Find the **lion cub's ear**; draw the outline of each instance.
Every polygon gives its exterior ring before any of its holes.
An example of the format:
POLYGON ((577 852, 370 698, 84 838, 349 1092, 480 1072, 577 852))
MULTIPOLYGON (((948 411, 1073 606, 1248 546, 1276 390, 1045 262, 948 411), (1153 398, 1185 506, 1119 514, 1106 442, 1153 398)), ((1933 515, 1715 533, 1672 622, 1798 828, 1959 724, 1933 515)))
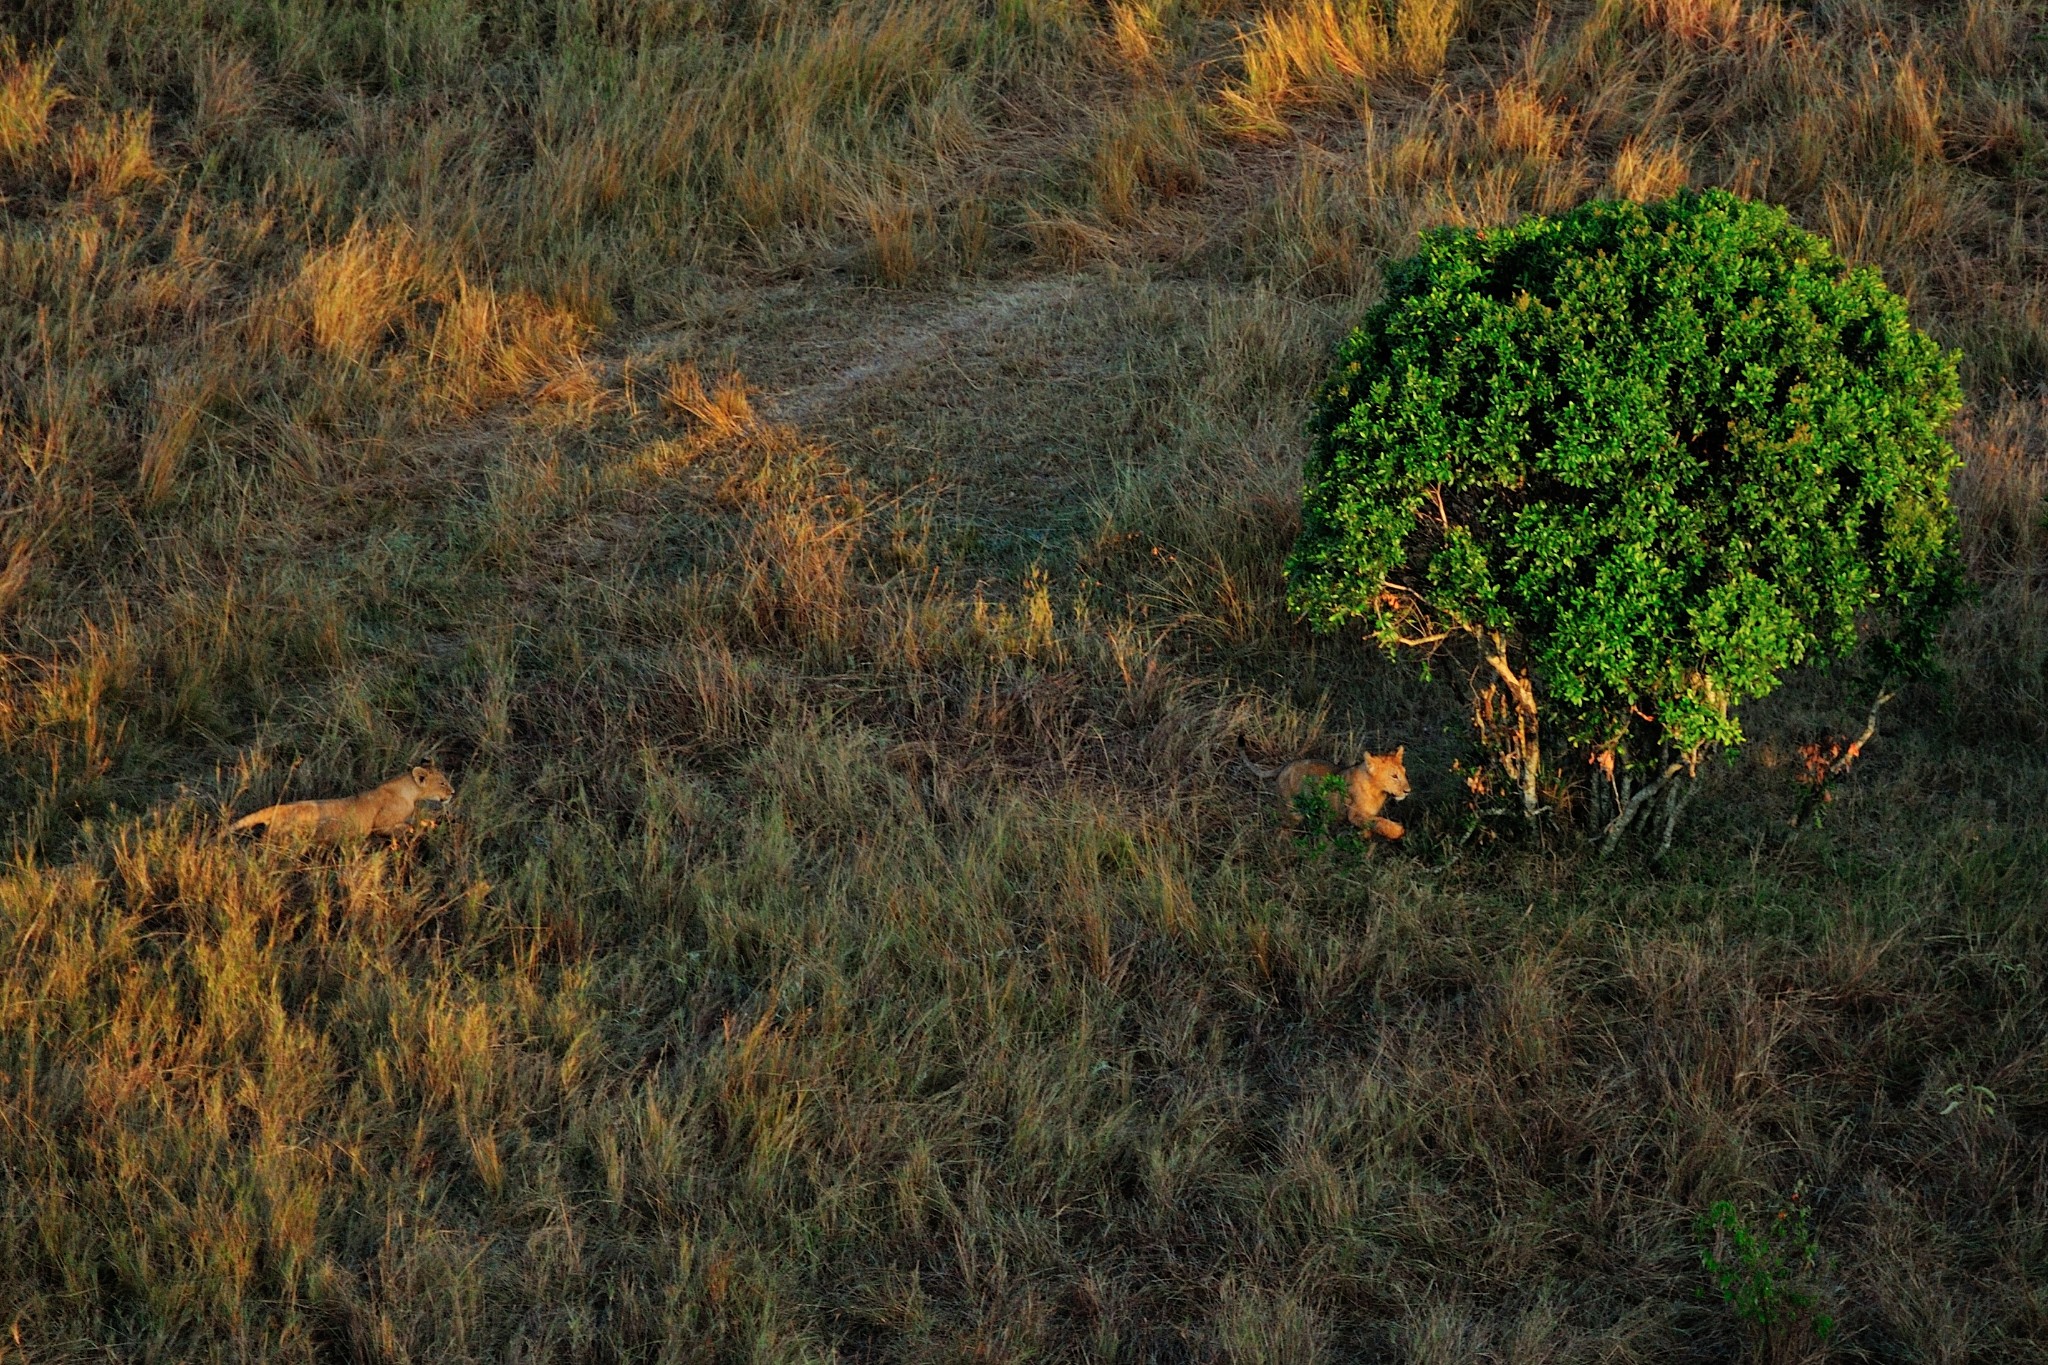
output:
POLYGON ((1397 763, 1403 761, 1405 750, 1405 743, 1395 750, 1393 756, 1397 763))
POLYGON ((412 769, 411 776, 415 782, 424 782, 433 770, 428 766, 417 766, 412 769))

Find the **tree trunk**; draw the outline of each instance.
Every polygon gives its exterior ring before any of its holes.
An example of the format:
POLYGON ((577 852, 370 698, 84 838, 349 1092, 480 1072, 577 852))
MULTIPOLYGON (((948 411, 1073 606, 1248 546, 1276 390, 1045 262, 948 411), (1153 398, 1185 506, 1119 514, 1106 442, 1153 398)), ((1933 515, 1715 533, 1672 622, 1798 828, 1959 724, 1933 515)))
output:
POLYGON ((1669 852, 1679 816, 1693 793, 1695 779, 1689 778, 1683 781, 1673 779, 1666 793, 1664 825, 1657 852, 1660 858, 1669 852))
MULTIPOLYGON (((1606 828, 1599 850, 1601 857, 1611 854, 1623 835, 1649 800, 1669 787, 1686 766, 1682 761, 1673 761, 1666 766, 1655 779, 1645 782, 1629 796, 1619 812, 1606 828)), ((1667 811, 1670 820, 1675 822, 1675 811, 1667 811)))
POLYGON ((1515 673, 1508 663, 1503 642, 1497 634, 1491 639, 1492 651, 1485 658, 1506 686, 1517 710, 1516 766, 1524 815, 1533 823, 1539 813, 1538 782, 1540 771, 1540 737, 1538 712, 1531 682, 1515 673))

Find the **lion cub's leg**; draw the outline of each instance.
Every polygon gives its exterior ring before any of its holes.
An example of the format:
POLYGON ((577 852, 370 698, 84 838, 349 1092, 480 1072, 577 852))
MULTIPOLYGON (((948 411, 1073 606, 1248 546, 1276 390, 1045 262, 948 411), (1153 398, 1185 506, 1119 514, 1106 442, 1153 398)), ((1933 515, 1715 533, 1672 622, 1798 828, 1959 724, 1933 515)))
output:
POLYGON ((1405 827, 1398 822, 1382 817, 1374 817, 1367 832, 1371 835, 1375 835, 1391 840, 1401 839, 1405 833, 1405 827))

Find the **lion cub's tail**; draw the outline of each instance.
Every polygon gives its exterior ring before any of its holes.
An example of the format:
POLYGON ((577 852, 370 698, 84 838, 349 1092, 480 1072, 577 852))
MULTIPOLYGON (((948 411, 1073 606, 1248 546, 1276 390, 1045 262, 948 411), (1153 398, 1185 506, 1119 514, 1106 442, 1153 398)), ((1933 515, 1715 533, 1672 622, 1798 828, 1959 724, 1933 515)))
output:
POLYGON ((239 832, 260 825, 267 825, 282 807, 274 804, 251 813, 233 822, 229 827, 231 832, 239 832))
POLYGON ((1271 780, 1284 770, 1285 764, 1269 768, 1263 768, 1251 761, 1244 737, 1241 733, 1238 737, 1239 760, 1244 767, 1261 780, 1271 780))

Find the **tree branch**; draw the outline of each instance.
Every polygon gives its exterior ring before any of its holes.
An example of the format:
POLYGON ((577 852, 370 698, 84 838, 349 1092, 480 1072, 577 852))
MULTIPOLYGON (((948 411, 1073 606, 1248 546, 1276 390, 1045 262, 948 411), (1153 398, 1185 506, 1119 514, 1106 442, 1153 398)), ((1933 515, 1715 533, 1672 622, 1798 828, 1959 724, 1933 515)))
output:
POLYGON ((1686 765, 1680 761, 1673 761, 1652 781, 1644 784, 1631 795, 1623 808, 1605 830, 1599 853, 1603 858, 1611 853, 1644 804, 1662 790, 1686 765))
POLYGON ((1514 701, 1518 715, 1517 739, 1520 793, 1525 817, 1533 823, 1539 812, 1540 738, 1538 710, 1531 682, 1516 674, 1508 663, 1504 642, 1496 632, 1487 643, 1491 646, 1490 652, 1482 651, 1487 662, 1502 679, 1514 701))
POLYGON ((1876 735, 1879 712, 1882 706, 1897 695, 1891 691, 1882 691, 1872 703, 1864 729, 1829 766, 1829 776, 1838 776, 1847 772, 1862 750, 1876 735))
POLYGON ((1675 783, 1669 787, 1666 798, 1664 826, 1657 851, 1659 859, 1669 852, 1678 818, 1695 789, 1692 785, 1675 783))
POLYGON ((1495 671, 1507 686, 1518 710, 1524 715, 1533 716, 1537 710, 1531 685, 1525 680, 1513 672, 1503 653, 1495 653, 1486 655, 1485 660, 1495 671))

